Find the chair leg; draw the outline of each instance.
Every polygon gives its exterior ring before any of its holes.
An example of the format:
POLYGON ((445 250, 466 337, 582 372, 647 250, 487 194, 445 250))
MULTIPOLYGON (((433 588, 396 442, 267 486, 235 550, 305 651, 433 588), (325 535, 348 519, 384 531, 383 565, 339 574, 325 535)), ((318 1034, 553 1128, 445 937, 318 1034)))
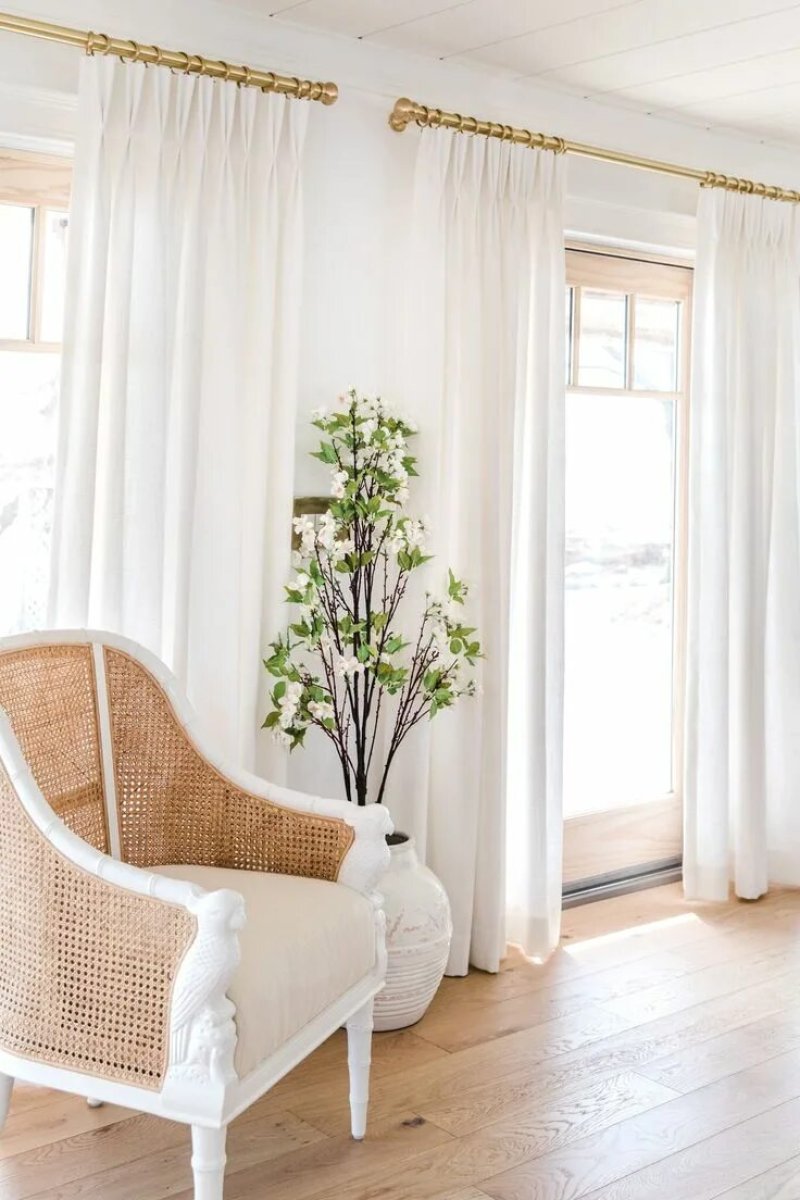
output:
POLYGON ((14 1082, 13 1077, 0 1073, 0 1131, 2 1130, 9 1110, 14 1082))
POLYGON ((192 1126, 192 1145, 193 1151, 191 1163, 194 1175, 194 1200, 223 1200, 224 1179, 226 1160, 225 1145, 227 1128, 211 1129, 199 1126, 192 1126))
POLYGON ((373 1023, 373 1002, 371 999, 347 1021, 351 1122, 352 1137, 356 1140, 363 1140, 366 1130, 373 1023))

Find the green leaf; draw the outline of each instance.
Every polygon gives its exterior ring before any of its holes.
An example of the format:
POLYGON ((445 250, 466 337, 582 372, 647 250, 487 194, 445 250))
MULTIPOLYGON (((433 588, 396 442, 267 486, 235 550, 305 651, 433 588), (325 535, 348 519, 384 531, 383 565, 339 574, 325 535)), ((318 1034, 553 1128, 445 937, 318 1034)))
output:
POLYGON ((452 654, 457 655, 462 652, 463 646, 463 642, 457 638, 452 638, 449 645, 452 654))
POLYGON ((286 682, 282 680, 275 685, 272 694, 273 699, 276 704, 285 694, 286 690, 286 682))
POLYGON ((270 711, 261 728, 272 729, 279 723, 279 713, 276 711, 270 711))
POLYGON ((321 442, 319 451, 314 452, 312 456, 329 465, 333 465, 337 464, 337 458, 333 444, 329 442, 321 442))

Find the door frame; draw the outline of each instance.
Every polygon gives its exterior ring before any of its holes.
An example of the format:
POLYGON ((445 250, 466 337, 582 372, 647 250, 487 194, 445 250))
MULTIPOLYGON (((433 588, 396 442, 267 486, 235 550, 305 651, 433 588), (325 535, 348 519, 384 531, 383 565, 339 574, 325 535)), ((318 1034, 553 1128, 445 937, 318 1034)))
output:
MULTIPOLYGON (((595 888, 603 879, 623 880, 680 865, 683 842, 683 780, 687 611, 689 416, 693 265, 689 262, 642 253, 567 242, 567 284, 675 299, 682 301, 679 347, 681 367, 680 392, 657 394, 675 398, 675 501, 673 582, 672 791, 634 805, 572 817, 564 820, 563 884, 572 898, 578 890, 595 888)), ((568 385, 565 392, 602 392, 631 395, 631 389, 582 388, 568 385)), ((577 378, 577 338, 573 340, 572 378, 577 378)), ((573 321, 580 307, 573 304, 573 321)), ((629 336, 628 355, 633 344, 629 336)))

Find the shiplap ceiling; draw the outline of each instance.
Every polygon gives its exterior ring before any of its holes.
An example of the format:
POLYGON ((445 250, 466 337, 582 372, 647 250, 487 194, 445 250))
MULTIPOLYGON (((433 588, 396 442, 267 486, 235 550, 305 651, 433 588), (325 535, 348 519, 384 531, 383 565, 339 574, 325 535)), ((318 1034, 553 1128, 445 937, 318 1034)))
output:
POLYGON ((676 117, 710 127, 740 130, 756 138, 800 144, 800 0, 597 0, 269 0, 260 0, 266 14, 281 22, 323 30, 440 59, 481 66, 606 102, 676 117))

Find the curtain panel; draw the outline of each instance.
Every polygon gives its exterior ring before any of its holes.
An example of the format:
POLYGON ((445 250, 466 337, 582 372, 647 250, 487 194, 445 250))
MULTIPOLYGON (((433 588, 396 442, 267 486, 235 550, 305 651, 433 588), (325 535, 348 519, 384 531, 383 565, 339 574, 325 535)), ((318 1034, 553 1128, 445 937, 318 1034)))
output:
POLYGON ((96 56, 82 63, 69 257, 50 616, 56 626, 90 625, 121 632, 145 644, 172 667, 223 750, 252 767, 256 756, 262 647, 281 622, 282 586, 289 570, 301 253, 301 160, 308 110, 303 104, 202 77, 179 75, 96 56))
POLYGON ((448 564, 471 585, 466 615, 479 630, 486 656, 481 668, 482 695, 437 718, 417 739, 397 773, 389 803, 398 826, 413 832, 429 865, 441 877, 450 897, 455 928, 448 974, 465 974, 469 963, 496 972, 508 938, 522 943, 528 953, 543 957, 557 944, 561 910, 564 519, 564 321, 565 265, 563 242, 564 161, 556 156, 439 130, 422 130, 419 139, 409 254, 403 401, 419 420, 421 472, 417 493, 433 524, 431 589, 445 581, 448 564))
POLYGON ((698 218, 690 462, 690 538, 685 789, 685 889, 692 898, 724 900, 732 883, 736 894, 749 900, 764 894, 770 881, 800 885, 800 559, 800 421, 800 215, 794 205, 707 189, 701 192, 698 218))

